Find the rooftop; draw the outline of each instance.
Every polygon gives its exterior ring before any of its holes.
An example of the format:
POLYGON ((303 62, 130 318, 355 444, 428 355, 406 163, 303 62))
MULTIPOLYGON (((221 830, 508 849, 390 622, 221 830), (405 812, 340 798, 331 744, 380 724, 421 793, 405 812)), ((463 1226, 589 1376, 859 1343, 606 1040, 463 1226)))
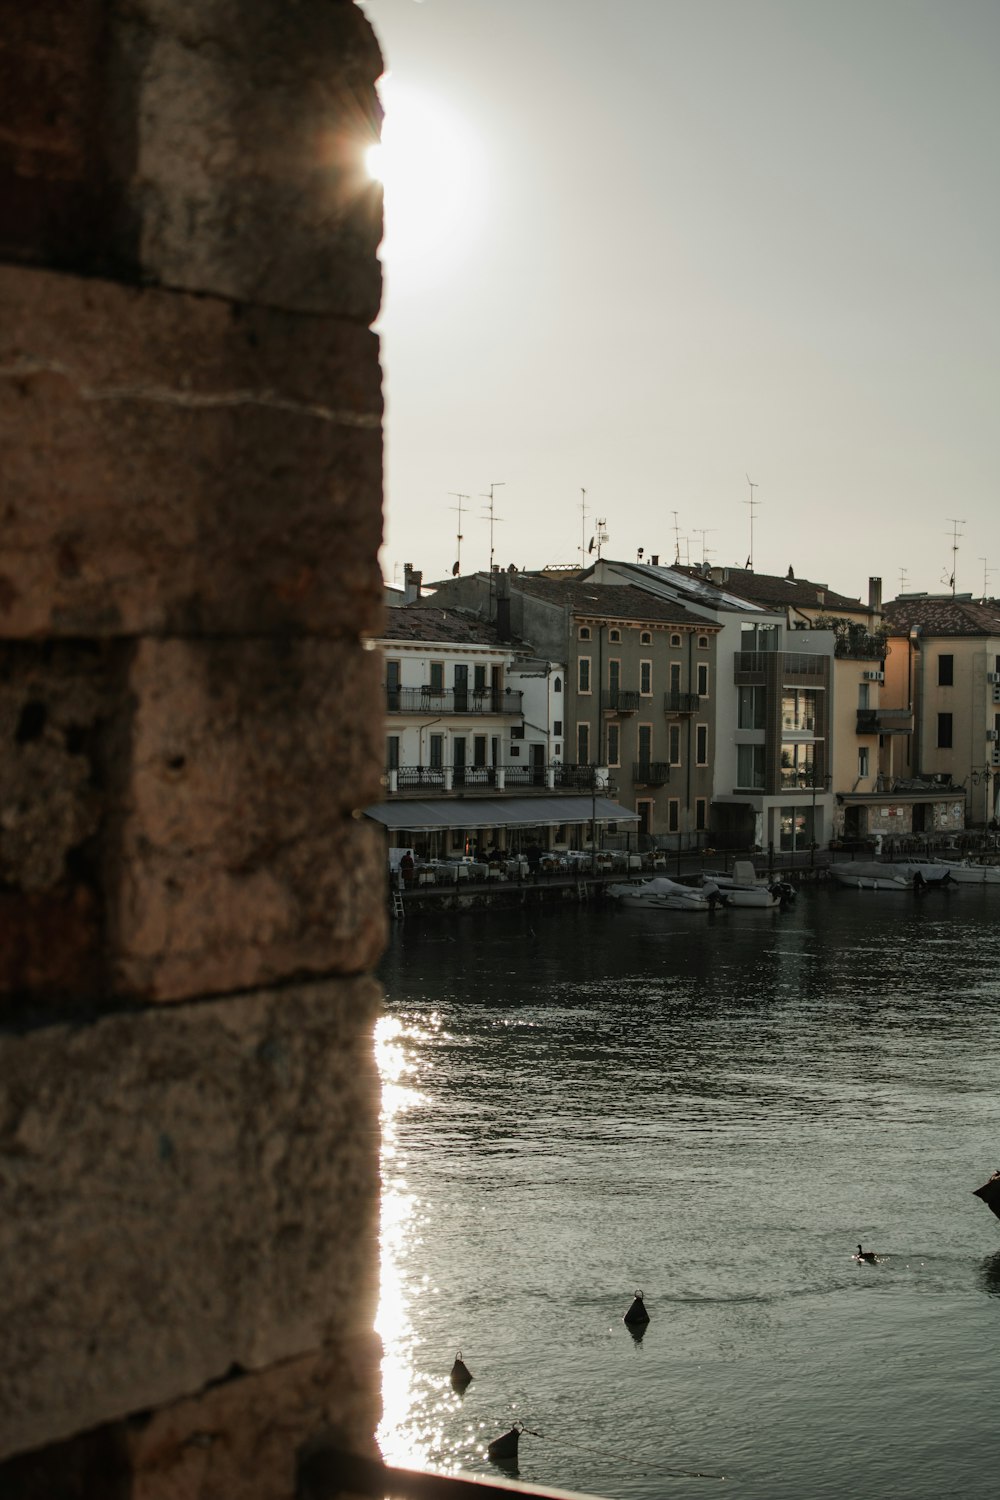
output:
POLYGON ((892 635, 908 634, 913 627, 919 627, 923 635, 952 637, 973 636, 1000 636, 1000 602, 989 599, 975 601, 969 596, 947 595, 904 595, 886 603, 883 610, 886 625, 892 635))

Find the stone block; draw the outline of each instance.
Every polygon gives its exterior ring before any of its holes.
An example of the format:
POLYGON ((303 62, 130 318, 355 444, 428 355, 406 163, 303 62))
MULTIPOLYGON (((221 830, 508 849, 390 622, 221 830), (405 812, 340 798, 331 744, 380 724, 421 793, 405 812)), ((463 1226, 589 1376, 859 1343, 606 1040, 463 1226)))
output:
POLYGON ((0 36, 0 76, 8 124, 0 134, 0 254, 371 324, 380 303, 381 189, 367 175, 364 152, 379 135, 380 111, 374 87, 383 61, 365 14, 346 0, 256 0, 252 6, 231 0, 107 0, 47 0, 46 5, 6 5, 0 36))
POLYGON ((171 293, 132 289, 23 268, 0 267, 0 467, 4 475, 4 543, 0 563, 0 634, 12 638, 180 633, 261 634, 294 632, 353 636, 377 630, 382 617, 382 590, 376 555, 381 538, 382 408, 377 338, 365 328, 171 293))
MULTIPOLYGON (((379 992, 370 980, 358 978, 110 1016, 88 1026, 53 1027, 0 1041, 0 1456, 23 1452, 204 1390, 237 1367, 245 1372, 359 1344, 363 1362, 377 1297, 377 1092, 371 1032, 379 992)), ((370 1368, 348 1380, 350 1409, 371 1418, 375 1380, 370 1368)), ((302 1378, 317 1393, 326 1377, 305 1372, 302 1378)), ((224 1486, 179 1494, 237 1494, 224 1486)), ((251 1445, 253 1421, 246 1422, 241 1442, 251 1445)))
POLYGON ((123 866, 116 906, 108 921, 117 990, 160 1000, 273 983, 295 975, 361 971, 375 963, 385 939, 384 858, 380 829, 353 816, 354 810, 378 799, 381 759, 380 664, 376 653, 321 640, 261 642, 143 641, 137 646, 129 680, 135 705, 125 810, 114 849, 123 866))

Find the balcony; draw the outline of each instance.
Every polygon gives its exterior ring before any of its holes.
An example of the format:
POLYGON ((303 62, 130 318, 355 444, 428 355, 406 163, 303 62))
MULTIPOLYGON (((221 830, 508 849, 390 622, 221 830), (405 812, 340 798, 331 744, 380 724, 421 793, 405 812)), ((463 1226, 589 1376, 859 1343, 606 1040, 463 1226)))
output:
MULTIPOLYGON (((493 766, 407 766, 387 767, 382 782, 389 796, 424 796, 456 793, 546 791, 587 792, 595 791, 595 766, 552 762, 545 765, 519 762, 493 766)), ((602 796, 616 796, 617 788, 614 784, 602 781, 596 788, 602 796)))
POLYGON ((665 714, 690 714, 698 711, 700 703, 700 698, 697 694, 674 691, 667 691, 664 695, 664 702, 663 706, 665 714))
POLYGON ((909 734, 913 732, 913 712, 909 708, 858 708, 856 732, 860 734, 909 734))
POLYGON ((640 694, 636 691, 628 691, 620 689, 607 689, 602 691, 601 698, 601 707, 606 712, 621 715, 633 714, 638 711, 640 703, 640 694))
POLYGON ((661 762, 642 762, 633 764, 633 784, 644 786, 661 786, 669 782, 670 770, 669 763, 661 762))
POLYGON ((811 676, 824 676, 828 658, 822 654, 783 651, 779 652, 735 652, 735 670, 737 677, 744 675, 763 676, 770 671, 811 676))
POLYGON ((386 687, 386 712, 399 714, 468 715, 505 715, 520 716, 522 712, 522 692, 509 689, 496 692, 492 688, 474 689, 447 689, 435 690, 425 686, 417 688, 386 687))

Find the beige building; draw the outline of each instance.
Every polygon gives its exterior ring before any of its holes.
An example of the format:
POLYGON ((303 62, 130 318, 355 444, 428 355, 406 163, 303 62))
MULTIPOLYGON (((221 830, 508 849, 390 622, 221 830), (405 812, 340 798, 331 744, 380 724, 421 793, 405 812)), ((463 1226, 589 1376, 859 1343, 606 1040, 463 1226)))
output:
POLYGON ((898 710, 911 712, 913 733, 884 745, 883 776, 896 782, 907 780, 949 789, 948 809, 939 808, 933 822, 934 829, 988 824, 997 818, 1000 783, 1000 604, 990 600, 975 601, 969 596, 904 595, 886 605, 885 616, 893 651, 887 660, 886 696, 898 710))

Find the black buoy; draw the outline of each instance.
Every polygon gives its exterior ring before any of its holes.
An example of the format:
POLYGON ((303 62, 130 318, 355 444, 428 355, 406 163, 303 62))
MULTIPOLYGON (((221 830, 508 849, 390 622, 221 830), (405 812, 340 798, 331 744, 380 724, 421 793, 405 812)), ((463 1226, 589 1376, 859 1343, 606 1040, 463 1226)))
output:
POLYGON ((875 1263, 877 1259, 876 1253, 872 1251, 864 1251, 860 1243, 857 1248, 857 1253, 856 1260, 871 1263, 875 1263))
POLYGON ((508 1432, 493 1440, 488 1446, 487 1452, 490 1459, 503 1462, 518 1459, 518 1450, 519 1436, 524 1429, 522 1423, 516 1422, 508 1432))
POLYGON ((462 1353, 460 1349, 456 1355, 450 1374, 451 1383, 454 1389, 460 1392, 465 1390, 474 1377, 462 1359, 462 1353))
POLYGON ((648 1324, 650 1320, 648 1312, 644 1304, 642 1290, 637 1290, 632 1303, 624 1316, 623 1321, 629 1325, 643 1325, 648 1324))

